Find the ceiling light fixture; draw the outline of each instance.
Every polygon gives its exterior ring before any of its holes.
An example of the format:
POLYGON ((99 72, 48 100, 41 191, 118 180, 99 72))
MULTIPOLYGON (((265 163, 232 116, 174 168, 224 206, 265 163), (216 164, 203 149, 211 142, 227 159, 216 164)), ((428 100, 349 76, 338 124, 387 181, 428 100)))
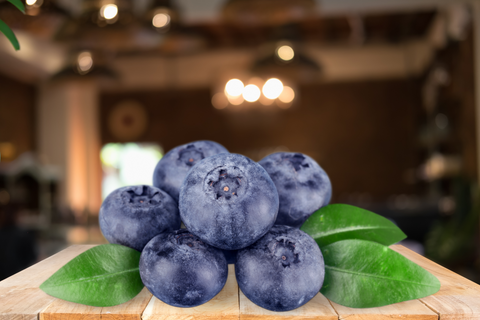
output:
POLYGON ((244 99, 249 102, 253 102, 257 101, 260 97, 261 93, 259 88, 255 85, 254 84, 250 84, 246 86, 245 87, 242 94, 244 99))
POLYGON ((288 45, 285 45, 278 47, 276 51, 277 55, 281 60, 285 61, 289 61, 293 59, 295 55, 294 51, 292 47, 288 45))
POLYGON ((113 4, 107 4, 103 6, 102 6, 100 10, 100 13, 101 17, 107 20, 111 20, 115 18, 116 17, 118 13, 118 9, 117 5, 113 4))
POLYGON ((92 69, 93 65, 93 60, 92 55, 89 51, 84 51, 79 54, 77 60, 77 69, 80 74, 83 75, 87 73, 92 69))
POLYGON ((262 89, 262 91, 265 97, 272 100, 278 98, 281 94, 284 88, 283 84, 280 80, 275 78, 270 78, 272 79, 267 80, 264 85, 262 89))
POLYGON ((238 79, 232 79, 228 81, 225 87, 225 92, 227 95, 228 96, 234 97, 239 96, 243 93, 244 87, 244 85, 242 81, 238 79))
POLYGON ((157 28, 162 28, 167 27, 170 23, 171 18, 169 14, 161 12, 154 15, 152 22, 153 26, 157 28))

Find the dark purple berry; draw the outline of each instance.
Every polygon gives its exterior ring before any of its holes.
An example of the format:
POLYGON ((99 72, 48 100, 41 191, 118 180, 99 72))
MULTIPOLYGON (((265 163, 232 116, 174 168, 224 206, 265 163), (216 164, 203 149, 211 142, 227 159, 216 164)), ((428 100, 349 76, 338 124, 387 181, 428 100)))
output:
POLYGON ((298 228, 306 221, 308 217, 320 208, 328 204, 331 198, 332 192, 332 187, 328 176, 322 168, 311 158, 306 155, 299 153, 294 153, 280 152, 269 155, 258 162, 268 173, 273 181, 277 189, 280 203, 279 208, 279 212, 275 224, 282 225, 287 225, 298 228))
POLYGON ((295 309, 310 301, 319 291, 323 285, 325 270, 323 256, 316 242, 309 236, 301 230, 287 226, 276 225, 259 240, 249 247, 239 250, 237 254, 237 261, 235 265, 236 278, 240 288, 247 298, 259 306, 272 311, 287 311, 295 309))
POLYGON ((177 307, 194 307, 207 302, 218 294, 225 285, 228 274, 228 266, 224 255, 222 251, 207 244, 184 228, 170 233, 164 233, 152 239, 145 247, 141 255, 139 267, 141 278, 144 284, 153 295, 167 304, 177 307))
POLYGON ((188 171, 198 162, 207 157, 221 153, 228 153, 228 150, 216 142, 203 140, 205 141, 196 141, 176 147, 164 155, 155 168, 153 176, 153 185, 165 191, 178 203, 179 197, 179 191, 182 183, 188 171))
POLYGON ((143 247, 155 236, 163 232, 176 230, 180 227, 181 223, 177 205, 173 199, 166 193, 160 189, 150 186, 141 185, 137 186, 129 186, 120 188, 109 194, 102 204, 99 215, 99 222, 102 233, 109 242, 126 246, 134 249, 138 251, 142 251, 143 247))
POLYGON ((201 161, 188 172, 181 189, 179 206, 181 218, 187 229, 210 245, 226 250, 236 250, 248 246, 264 235, 271 227, 276 219, 278 208, 278 196, 275 186, 265 170, 259 165, 247 157, 237 154, 218 154, 201 161))

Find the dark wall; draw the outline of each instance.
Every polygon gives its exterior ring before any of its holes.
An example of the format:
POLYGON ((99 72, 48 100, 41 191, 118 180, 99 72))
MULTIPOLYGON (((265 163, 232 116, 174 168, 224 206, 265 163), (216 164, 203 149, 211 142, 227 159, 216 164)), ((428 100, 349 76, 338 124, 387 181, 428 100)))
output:
POLYGON ((287 110, 274 109, 270 110, 215 110, 210 103, 211 97, 209 90, 194 90, 183 92, 168 91, 162 92, 106 93, 101 96, 101 126, 103 143, 118 142, 107 126, 109 114, 119 102, 132 99, 141 103, 147 111, 149 120, 147 131, 136 141, 157 142, 167 151, 177 145, 200 139, 214 140, 224 145, 232 152, 244 154, 257 161, 276 148, 306 153, 316 159, 329 175, 332 181, 334 192, 334 200, 347 193, 362 192, 370 194, 374 200, 380 201, 392 194, 417 192, 415 187, 405 182, 405 174, 408 169, 417 167, 420 161, 416 141, 420 103, 417 83, 403 80, 389 80, 355 83, 335 83, 300 88, 299 103, 287 110))
MULTIPOLYGON (((8 142, 13 144, 15 148, 15 153, 14 157, 19 155, 24 152, 35 150, 35 123, 34 119, 35 107, 35 96, 36 92, 33 85, 25 84, 4 76, 0 74, 0 143, 4 142, 8 142)), ((2 158, 2 161, 9 160, 14 160, 2 158)))
POLYGON ((476 116, 475 109, 475 80, 473 31, 471 30, 468 35, 466 41, 454 42, 438 53, 435 59, 435 64, 445 67, 449 71, 450 79, 448 85, 443 88, 440 93, 438 111, 446 114, 449 119, 451 132, 448 140, 443 143, 441 151, 450 154, 457 154, 461 156, 463 168, 462 173, 472 180, 477 180, 477 161, 475 125, 476 116))

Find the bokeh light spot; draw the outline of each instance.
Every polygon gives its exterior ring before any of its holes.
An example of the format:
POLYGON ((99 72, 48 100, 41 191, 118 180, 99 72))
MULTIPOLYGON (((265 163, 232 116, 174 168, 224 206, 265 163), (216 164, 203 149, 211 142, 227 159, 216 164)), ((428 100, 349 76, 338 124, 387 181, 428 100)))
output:
POLYGON ((157 28, 162 28, 167 26, 168 25, 169 25, 171 18, 169 17, 171 16, 166 13, 158 13, 153 17, 152 22, 153 26, 157 28))
POLYGON ((270 78, 272 79, 267 80, 262 89, 262 91, 265 97, 272 100, 278 98, 281 94, 283 90, 283 84, 280 80, 275 78, 270 78))
POLYGON ((286 103, 291 103, 295 97, 295 93, 293 89, 292 88, 288 86, 284 86, 283 89, 282 93, 278 97, 281 102, 286 103))
POLYGON ((244 87, 244 85, 242 81, 238 79, 232 79, 228 81, 225 87, 225 91, 228 96, 235 97, 239 96, 243 93, 244 87))
POLYGON ((285 61, 289 61, 293 59, 294 55, 294 51, 293 48, 287 45, 283 45, 277 49, 277 54, 279 58, 285 61))
POLYGON ((100 10, 100 14, 104 19, 109 20, 110 20, 116 17, 118 13, 118 7, 114 4, 107 4, 103 6, 102 6, 100 10))
POLYGON ((246 86, 245 87, 243 91, 243 97, 246 101, 250 102, 254 102, 258 100, 260 98, 261 92, 259 88, 255 85, 254 84, 250 84, 246 86))
POLYGON ((217 93, 212 97, 212 104, 215 108, 220 110, 225 108, 227 107, 229 102, 226 96, 221 92, 217 93))

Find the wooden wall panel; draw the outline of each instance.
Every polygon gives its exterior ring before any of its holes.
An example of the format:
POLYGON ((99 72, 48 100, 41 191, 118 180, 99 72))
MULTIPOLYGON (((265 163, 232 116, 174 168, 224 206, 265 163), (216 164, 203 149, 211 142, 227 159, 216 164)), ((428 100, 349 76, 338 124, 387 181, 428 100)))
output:
MULTIPOLYGON (((34 119, 35 113, 35 101, 36 91, 34 85, 25 84, 4 76, 0 74, 0 143, 5 142, 13 143, 15 150, 14 158, 26 151, 31 151, 35 149, 35 123, 34 119)), ((4 157, 1 161, 9 161, 14 159, 8 159, 4 157)))
POLYGON ((149 122, 146 132, 137 140, 145 142, 157 142, 167 151, 180 144, 202 139, 214 140, 224 145, 232 152, 244 154, 257 161, 269 151, 281 146, 291 151, 303 152, 315 158, 331 177, 334 190, 334 199, 345 193, 358 192, 368 192, 377 200, 383 200, 391 194, 416 192, 414 187, 406 183, 404 178, 406 170, 416 167, 420 160, 416 139, 420 107, 419 85, 416 81, 404 80, 386 80, 382 81, 324 84, 300 88, 298 104, 287 110, 260 110, 256 109, 234 112, 230 110, 217 110, 212 107, 210 91, 204 90, 151 92, 106 93, 101 96, 101 130, 103 143, 118 141, 108 129, 108 117, 118 102, 131 99, 141 102, 148 114, 149 122))

